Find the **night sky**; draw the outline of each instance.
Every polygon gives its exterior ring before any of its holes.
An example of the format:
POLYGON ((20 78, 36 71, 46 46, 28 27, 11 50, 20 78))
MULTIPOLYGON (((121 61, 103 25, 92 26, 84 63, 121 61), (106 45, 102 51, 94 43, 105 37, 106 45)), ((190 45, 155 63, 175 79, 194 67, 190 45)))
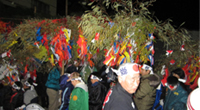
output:
MULTIPOLYGON (((160 21, 164 21, 168 19, 168 18, 172 20, 173 21, 171 24, 176 27, 179 27, 184 21, 185 23, 182 27, 187 29, 190 30, 199 30, 199 0, 158 0, 152 4, 154 5, 147 8, 151 11, 149 12, 154 12, 154 14, 160 21)), ((77 2, 82 0, 69 0, 69 14, 76 13, 76 12, 83 13, 85 9, 85 8, 81 6, 81 5, 77 2)), ((58 9, 57 11, 59 15, 64 16, 65 14, 65 0, 57 0, 58 2, 58 9)))
POLYGON ((190 30, 199 30, 199 0, 158 0, 152 4, 154 5, 148 9, 152 10, 150 11, 154 10, 155 14, 156 17, 160 20, 165 20, 169 18, 173 20, 172 24, 178 27, 179 26, 184 22, 186 23, 181 27, 183 27, 190 30))

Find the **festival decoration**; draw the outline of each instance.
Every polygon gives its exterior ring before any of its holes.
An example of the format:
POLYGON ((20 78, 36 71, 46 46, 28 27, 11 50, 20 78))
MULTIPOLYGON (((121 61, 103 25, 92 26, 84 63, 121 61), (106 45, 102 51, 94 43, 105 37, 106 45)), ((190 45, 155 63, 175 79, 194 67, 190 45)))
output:
POLYGON ((181 51, 185 51, 184 46, 185 46, 184 41, 180 48, 181 51))
MULTIPOLYGON (((185 64, 185 60, 189 56, 197 54, 197 43, 191 40, 187 30, 180 28, 176 29, 170 24, 171 20, 167 20, 163 22, 153 18, 147 8, 155 1, 153 0, 143 3, 138 1, 133 4, 131 0, 126 1, 119 1, 111 2, 104 0, 103 5, 96 5, 92 3, 88 4, 92 7, 92 10, 85 13, 81 16, 81 19, 67 16, 66 18, 58 19, 35 19, 25 20, 19 25, 12 29, 9 33, 5 29, 6 24, 0 25, 5 28, 0 28, 0 37, 1 41, 0 42, 1 47, 0 54, 10 51, 12 54, 7 55, 7 52, 2 58, 9 62, 13 59, 17 59, 14 61, 19 65, 19 70, 24 70, 25 65, 32 63, 45 62, 50 60, 53 66, 57 62, 61 67, 61 63, 64 59, 66 61, 70 59, 72 60, 78 57, 83 61, 87 61, 92 64, 98 62, 102 62, 108 66, 118 66, 126 62, 134 62, 138 63, 150 61, 151 65, 155 65, 154 72, 159 71, 164 64, 170 70, 178 66, 182 68, 185 64), (172 52, 167 48, 167 53, 159 59, 154 59, 155 50, 154 49, 156 40, 162 41, 165 46, 168 45, 172 52), (99 6, 104 6, 104 4, 114 9, 116 13, 109 15, 104 8, 99 6), (170 62, 172 58, 177 63, 170 62), (182 49, 186 51, 180 51, 180 44, 182 49), (2 33, 6 33, 9 36, 7 37, 2 33), (90 60, 92 58, 94 59, 93 63, 90 60), (35 60, 30 60, 32 57, 35 60), (26 60, 28 56, 30 59, 26 60)), ((36 65, 32 67, 38 69, 36 65)), ((36 69, 32 69, 30 72, 34 71, 36 69)))
POLYGON ((173 60, 170 60, 170 65, 174 65, 175 64, 175 60, 171 59, 173 60))

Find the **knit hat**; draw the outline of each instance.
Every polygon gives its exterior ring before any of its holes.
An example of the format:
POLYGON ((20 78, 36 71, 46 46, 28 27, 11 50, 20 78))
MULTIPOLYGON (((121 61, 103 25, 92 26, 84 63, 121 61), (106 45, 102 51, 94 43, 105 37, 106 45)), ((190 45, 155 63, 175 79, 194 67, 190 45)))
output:
POLYGON ((194 89, 190 94, 188 97, 187 102, 187 106, 188 110, 200 110, 200 106, 199 101, 200 97, 199 93, 200 95, 200 87, 199 89, 200 83, 200 77, 198 80, 198 88, 194 89))
POLYGON ((117 75, 124 76, 130 74, 140 73, 139 72, 139 65, 136 63, 125 63, 119 66, 121 67, 117 68, 119 69, 117 70, 111 68, 113 72, 114 71, 117 75))

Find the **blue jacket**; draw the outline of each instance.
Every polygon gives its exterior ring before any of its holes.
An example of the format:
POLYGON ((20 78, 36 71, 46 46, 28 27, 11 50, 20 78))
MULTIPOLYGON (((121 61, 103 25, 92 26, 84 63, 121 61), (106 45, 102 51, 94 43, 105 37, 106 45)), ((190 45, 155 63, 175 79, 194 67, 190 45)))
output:
POLYGON ((60 77, 60 73, 57 67, 54 67, 50 72, 48 76, 48 77, 47 81, 45 85, 48 89, 49 88, 56 90, 56 91, 60 89, 59 81, 60 77))
POLYGON ((186 106, 188 94, 186 90, 183 89, 181 85, 178 85, 177 89, 173 91, 172 91, 168 89, 165 99, 163 110, 172 110, 172 108, 175 110, 187 110, 187 107, 186 106))
POLYGON ((62 103, 59 110, 68 110, 69 103, 70 97, 70 95, 74 87, 71 83, 71 81, 69 82, 66 81, 70 78, 67 77, 67 75, 62 75, 60 79, 60 87, 62 91, 62 98, 61 96, 62 100, 62 103))

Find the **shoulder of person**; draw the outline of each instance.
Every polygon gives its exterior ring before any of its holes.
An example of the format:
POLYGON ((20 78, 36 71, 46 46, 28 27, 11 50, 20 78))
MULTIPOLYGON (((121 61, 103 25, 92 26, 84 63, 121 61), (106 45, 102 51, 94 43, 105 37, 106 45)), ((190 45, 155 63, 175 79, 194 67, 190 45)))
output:
POLYGON ((148 78, 150 86, 155 87, 156 87, 160 84, 161 80, 160 76, 159 76, 156 74, 151 74, 151 76, 150 74, 148 78))

